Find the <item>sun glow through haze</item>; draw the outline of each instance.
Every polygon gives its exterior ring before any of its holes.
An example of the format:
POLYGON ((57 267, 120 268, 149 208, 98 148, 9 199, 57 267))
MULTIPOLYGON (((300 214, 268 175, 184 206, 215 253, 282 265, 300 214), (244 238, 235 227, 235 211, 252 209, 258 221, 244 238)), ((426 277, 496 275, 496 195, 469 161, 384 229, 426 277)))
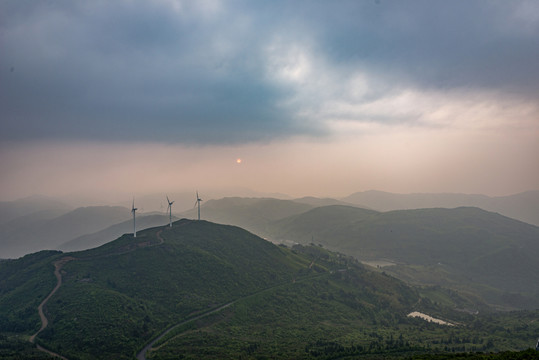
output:
POLYGON ((247 188, 263 193, 280 193, 292 196, 344 196, 356 191, 375 189, 396 192, 458 192, 503 195, 534 189, 539 185, 539 90, 538 53, 539 17, 531 15, 538 7, 531 1, 412 2, 265 2, 167 1, 24 2, 4 1, 0 6, 5 21, 0 22, 0 45, 3 55, 0 64, 0 200, 11 200, 37 193, 62 197, 77 194, 93 194, 102 201, 135 193, 247 188))

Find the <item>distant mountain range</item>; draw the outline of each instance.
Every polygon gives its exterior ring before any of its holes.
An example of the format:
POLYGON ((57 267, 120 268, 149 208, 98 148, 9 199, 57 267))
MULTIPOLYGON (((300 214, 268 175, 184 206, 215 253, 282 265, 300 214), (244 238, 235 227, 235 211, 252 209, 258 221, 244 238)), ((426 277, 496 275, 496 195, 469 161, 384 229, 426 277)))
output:
POLYGON ((42 214, 38 216, 48 218, 47 212, 52 212, 52 217, 58 216, 71 210, 71 207, 57 200, 43 196, 36 195, 14 201, 4 201, 0 202, 0 225, 15 219, 33 214, 42 214))
MULTIPOLYGON (((489 197, 482 195, 448 194, 394 194, 377 191, 368 191, 353 194, 341 200, 326 198, 307 197, 291 200, 282 200, 271 198, 247 198, 231 197, 218 200, 209 200, 203 203, 203 218, 220 223, 233 224, 247 229, 265 237, 270 235, 267 229, 269 223, 286 217, 304 212, 317 207, 331 205, 350 205, 382 211, 438 207, 452 208, 462 206, 472 206, 495 212, 532 224, 539 225, 539 190, 503 197, 489 197)), ((127 225, 116 227, 116 231, 104 231, 108 227, 130 220, 129 209, 124 207, 93 206, 84 208, 75 209, 55 199, 42 196, 34 196, 23 199, 9 202, 0 202, 0 258, 18 257, 31 252, 46 249, 55 249, 72 240, 82 249, 113 240, 121 229, 129 232, 127 225), (75 241, 73 240, 87 234, 89 237, 75 241), (95 236, 89 235, 103 231, 95 236)), ((192 209, 178 215, 179 217, 196 218, 196 210, 192 209)), ((160 225, 154 217, 155 222, 147 221, 148 226, 160 225)))
POLYGON ((358 192, 341 199, 345 202, 374 209, 380 211, 385 211, 409 209, 431 208, 444 207, 442 208, 469 207, 478 207, 485 210, 493 212, 497 212, 505 216, 539 226, 539 190, 534 191, 529 191, 508 196, 494 197, 473 194, 431 193, 399 194, 377 191, 372 191, 358 192))
POLYGON ((50 209, 27 214, 10 220, 0 225, 0 258, 12 258, 21 256, 25 254, 45 249, 55 249, 60 245, 79 236, 96 232, 130 218, 130 210, 123 207, 98 206, 79 208, 70 211, 50 209))

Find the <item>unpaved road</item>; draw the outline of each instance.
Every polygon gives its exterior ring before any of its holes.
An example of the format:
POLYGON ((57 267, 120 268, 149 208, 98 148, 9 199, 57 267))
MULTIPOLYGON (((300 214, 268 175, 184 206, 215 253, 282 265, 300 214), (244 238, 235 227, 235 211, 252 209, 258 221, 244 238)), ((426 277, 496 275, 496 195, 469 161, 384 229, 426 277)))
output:
POLYGON ((44 348, 38 344, 36 346, 37 349, 50 355, 54 357, 57 357, 64 360, 68 360, 68 359, 58 354, 44 348))
MULTIPOLYGON (((55 269, 54 273, 57 280, 57 283, 53 290, 49 293, 47 297, 42 301, 38 307, 38 311, 42 324, 41 328, 34 334, 30 337, 29 342, 34 343, 37 335, 45 329, 48 325, 48 320, 44 313, 43 308, 49 300, 56 292, 60 287, 62 283, 62 277, 60 271, 63 266, 68 262, 76 258, 70 257, 65 257, 55 262, 54 263, 55 269)), ((69 360, 62 356, 44 348, 38 344, 36 346, 38 350, 42 351, 56 357, 66 360, 69 360)))
MULTIPOLYGON (((195 316, 185 320, 170 327, 149 343, 136 355, 137 360, 146 360, 146 354, 153 346, 156 342, 160 340, 171 331, 180 326, 207 316, 222 310, 240 301, 257 295, 264 292, 269 291, 282 286, 289 284, 287 281, 283 283, 277 284, 248 295, 239 298, 223 305, 217 307, 204 313, 195 316)), ((320 277, 326 275, 325 273, 316 275, 310 276, 298 280, 298 282, 302 282, 311 279, 320 277)), ((296 283, 296 279, 292 279, 292 283, 296 283)))
POLYGON ((188 319, 180 323, 176 324, 172 326, 162 333, 143 348, 136 356, 137 360, 146 360, 146 354, 148 350, 150 350, 155 343, 160 340, 170 332, 176 328, 187 323, 198 320, 198 319, 202 318, 219 311, 230 306, 240 299, 233 301, 214 309, 194 317, 188 319))
MULTIPOLYGON (((77 260, 75 257, 66 256, 54 262, 54 268, 55 266, 54 274, 57 280, 57 283, 55 287, 39 305, 38 307, 38 311, 42 325, 40 329, 34 334, 29 338, 29 342, 34 343, 37 336, 40 333, 48 326, 48 320, 44 313, 43 309, 51 297, 55 294, 62 284, 62 277, 60 272, 63 266, 68 262, 72 260, 77 260)), ((68 359, 60 355, 49 350, 44 348, 38 344, 36 344, 37 349, 44 352, 56 357, 66 360, 68 359)), ((158 244, 151 245, 143 244, 138 244, 140 247, 153 246, 162 244, 165 240, 161 237, 162 229, 155 234, 159 242, 158 244)), ((130 252, 136 250, 135 248, 127 252, 130 252)))
POLYGON ((30 342, 34 343, 36 336, 45 329, 48 325, 48 320, 43 312, 43 308, 49 300, 56 292, 60 287, 62 283, 62 277, 60 273, 61 268, 68 262, 76 258, 70 257, 65 257, 53 263, 55 267, 54 275, 56 276, 57 282, 56 286, 54 288, 48 295, 40 304, 38 307, 38 311, 42 324, 41 328, 33 335, 29 339, 30 342))

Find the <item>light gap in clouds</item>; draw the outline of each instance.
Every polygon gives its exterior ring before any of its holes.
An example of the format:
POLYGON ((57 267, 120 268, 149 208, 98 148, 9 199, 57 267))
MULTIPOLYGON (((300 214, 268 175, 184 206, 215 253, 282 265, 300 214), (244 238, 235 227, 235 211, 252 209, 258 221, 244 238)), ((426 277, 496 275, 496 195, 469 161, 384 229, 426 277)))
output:
POLYGON ((0 1, 0 13, 8 14, 0 24, 0 147, 2 197, 6 198, 31 192, 62 193, 65 189, 88 191, 97 189, 147 191, 161 188, 211 186, 217 177, 226 186, 243 186, 271 192, 331 195, 336 187, 343 193, 376 188, 392 191, 458 191, 500 194, 525 190, 538 185, 539 127, 538 18, 534 1, 400 2, 310 2, 188 1, 162 0, 156 1, 28 2, 0 1), (241 152, 242 167, 235 162, 241 152), (138 181, 125 183, 132 175, 138 181))

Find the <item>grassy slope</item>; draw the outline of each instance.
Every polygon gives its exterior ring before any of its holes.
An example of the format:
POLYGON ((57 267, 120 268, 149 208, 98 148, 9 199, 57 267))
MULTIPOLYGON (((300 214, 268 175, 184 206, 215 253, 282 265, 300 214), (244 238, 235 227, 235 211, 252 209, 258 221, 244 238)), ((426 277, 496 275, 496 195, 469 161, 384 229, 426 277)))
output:
POLYGON ((40 252, 28 255, 17 260, 8 260, 0 262, 0 331, 5 332, 34 332, 38 330, 40 326, 39 317, 36 309, 56 284, 56 279, 53 273, 54 269, 52 262, 61 253, 54 251, 42 251, 40 252))
MULTIPOLYGON (((175 359, 257 359, 261 358, 328 359, 362 356, 372 358, 404 357, 419 353, 435 354, 440 352, 485 351, 514 350, 531 346, 538 328, 539 313, 524 312, 480 317, 451 311, 442 304, 437 304, 425 298, 420 302, 414 302, 416 294, 386 275, 366 270, 348 259, 330 257, 324 258, 312 253, 313 248, 295 248, 303 252, 310 252, 320 267, 337 268, 343 270, 326 273, 320 272, 319 276, 268 290, 239 301, 222 312, 186 325, 171 334, 161 341, 149 355, 152 360, 175 359), (440 326, 417 319, 406 318, 405 314, 413 308, 461 323, 456 327, 440 326)), ((431 289, 431 295, 444 296, 439 292, 431 289)))
POLYGON ((417 282, 459 287, 465 289, 480 286, 479 293, 491 301, 501 304, 528 307, 539 306, 533 300, 539 292, 539 242, 539 228, 528 224, 475 208, 402 210, 384 213, 342 206, 329 206, 315 209, 274 223, 272 229, 273 236, 283 239, 293 239, 305 243, 313 241, 363 259, 389 259, 399 263, 399 267, 393 269, 395 275, 417 282), (529 298, 510 298, 510 293, 521 293, 529 298))
POLYGON ((41 325, 37 309, 39 305, 56 284, 56 279, 53 273, 54 269, 52 262, 61 254, 54 251, 44 251, 31 254, 16 260, 0 261, 0 359, 51 359, 49 355, 37 350, 28 340, 29 336, 39 330, 41 325))
MULTIPOLYGON (((180 352, 186 356, 223 358, 243 356, 297 358, 365 352, 372 354, 392 352, 407 354, 412 350, 427 351, 431 348, 450 351, 523 349, 539 329, 538 313, 509 314, 504 318, 480 318, 451 310, 455 302, 434 289, 424 292, 438 303, 425 298, 420 302, 417 291, 382 273, 368 271, 352 259, 329 252, 319 247, 298 247, 293 250, 275 246, 239 228, 181 219, 173 228, 154 228, 139 233, 136 239, 128 235, 95 249, 63 255, 55 252, 42 252, 17 260, 0 263, 0 282, 2 289, 0 312, 6 316, 13 314, 11 324, 21 327, 2 330, 0 346, 11 330, 31 335, 40 327, 35 308, 55 284, 52 262, 67 255, 76 257, 62 268, 64 283, 45 308, 51 325, 36 339, 39 343, 71 359, 129 359, 148 341, 169 326, 222 304, 237 300, 232 306, 173 333, 154 356, 167 358, 180 352), (446 328, 404 317, 412 309, 468 324, 458 328, 446 328), (159 230, 164 242, 160 245, 159 230)), ((8 341, 12 350, 21 344, 16 341, 8 341)), ((33 349, 27 347, 22 350, 31 356, 33 349)))
MULTIPOLYGON (((164 227, 161 235, 165 242, 161 245, 141 247, 129 252, 134 239, 127 235, 114 242, 93 250, 73 254, 79 259, 69 262, 64 268, 65 284, 61 287, 55 300, 48 307, 53 325, 39 336, 56 350, 69 349, 65 353, 73 357, 79 352, 101 357, 111 353, 110 358, 118 358, 117 352, 129 358, 137 348, 161 329, 180 320, 189 315, 252 293, 273 285, 289 281, 309 264, 305 260, 238 228, 193 221, 180 221, 171 229, 164 227)), ((158 229, 150 229, 137 234, 136 243, 158 242, 155 235, 158 229)))

